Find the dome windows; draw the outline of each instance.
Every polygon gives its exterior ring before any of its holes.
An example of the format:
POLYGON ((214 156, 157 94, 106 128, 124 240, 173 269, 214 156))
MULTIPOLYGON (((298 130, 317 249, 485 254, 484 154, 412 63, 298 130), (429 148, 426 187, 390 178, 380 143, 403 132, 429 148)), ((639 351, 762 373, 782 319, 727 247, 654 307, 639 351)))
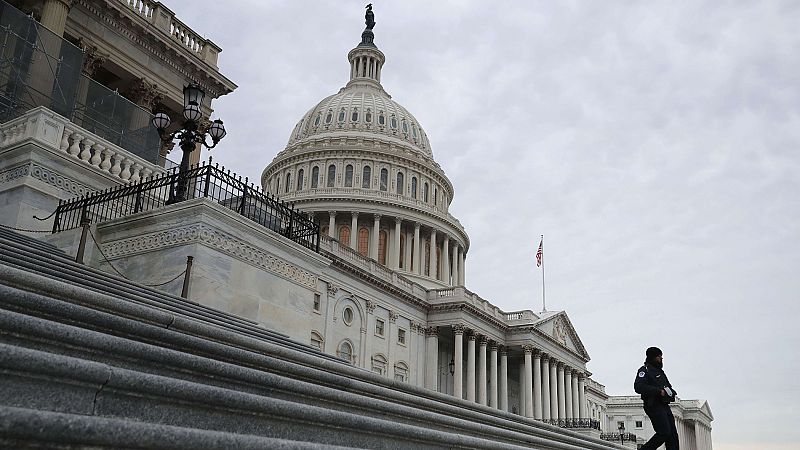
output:
POLYGON ((383 191, 387 191, 388 189, 388 171, 386 168, 382 168, 380 174, 380 190, 383 191))
POLYGON ((336 167, 333 163, 328 167, 327 180, 327 187, 334 187, 335 180, 336 174, 336 167))
POLYGON ((288 193, 290 189, 291 181, 291 173, 287 173, 286 175, 285 192, 288 193))
POLYGON ((412 198, 416 199, 417 197, 417 179, 416 177, 412 177, 411 186, 411 194, 412 198))
POLYGON ((326 116, 325 120, 325 124, 331 124, 333 115, 332 117, 333 112, 330 110, 329 110, 326 116))
POLYGON ((378 124, 381 126, 385 126, 385 116, 383 111, 380 111, 378 117, 378 124))
POLYGON ((408 134, 409 130, 408 128, 408 124, 406 120, 404 118, 402 121, 402 129, 405 134, 408 134))
POLYGON ((318 166, 314 166, 312 169, 311 176, 311 188, 314 189, 318 188, 319 168, 318 166))
POLYGON ((396 186, 396 193, 402 195, 404 192, 404 175, 401 171, 397 173, 396 186))
POLYGON ((297 182, 297 186, 296 190, 299 191, 303 189, 304 179, 304 169, 300 169, 298 172, 297 182))
POLYGON ((353 166, 350 164, 348 164, 345 169, 345 187, 352 187, 353 185, 353 166))
POLYGON ((372 123, 372 113, 370 109, 367 109, 366 113, 365 114, 365 122, 368 123, 372 123))
POLYGON ((425 182, 423 186, 423 201, 427 203, 429 201, 429 197, 428 193, 429 189, 429 186, 427 182, 425 182))
POLYGON ((397 120, 393 113, 390 119, 390 127, 395 130, 397 129, 397 120))
POLYGON ((314 127, 318 127, 320 125, 321 119, 321 113, 318 113, 315 119, 314 123, 314 127))
POLYGON ((340 124, 344 123, 346 116, 346 112, 344 108, 342 108, 339 113, 338 117, 338 121, 340 124))
POLYGON ((359 116, 358 108, 354 108, 351 115, 351 121, 355 123, 358 122, 359 116))
POLYGON ((367 165, 366 164, 363 168, 362 173, 362 188, 366 189, 370 189, 371 187, 371 167, 367 165))

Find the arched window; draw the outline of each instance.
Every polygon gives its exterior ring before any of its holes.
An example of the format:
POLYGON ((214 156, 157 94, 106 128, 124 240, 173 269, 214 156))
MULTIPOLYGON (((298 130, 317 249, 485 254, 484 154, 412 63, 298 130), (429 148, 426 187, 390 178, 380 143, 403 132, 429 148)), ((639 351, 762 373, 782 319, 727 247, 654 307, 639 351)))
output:
POLYGON ((411 191, 412 198, 416 199, 417 197, 417 178, 412 176, 411 191))
POLYGON ((354 362, 353 353, 353 346, 346 340, 341 342, 337 350, 337 356, 351 364, 355 363, 354 362))
POLYGON ((436 279, 441 279, 441 271, 442 265, 447 262, 442 261, 441 256, 441 250, 437 245, 436 252, 436 279))
POLYGON ((280 177, 276 177, 275 192, 275 193, 277 196, 280 192, 280 177))
POLYGON ((434 206, 436 206, 438 202, 438 188, 435 188, 434 191, 434 206))
POLYGON ((423 186, 423 201, 427 203, 429 201, 428 190, 429 187, 427 182, 425 182, 423 186))
POLYGON ((413 237, 411 238, 410 253, 410 258, 409 271, 412 271, 416 270, 415 264, 415 241, 413 237))
POLYGON ((380 110, 378 118, 378 123, 380 126, 384 126, 385 124, 385 116, 382 110, 381 112, 380 110))
POLYGON ((345 169, 345 187, 352 187, 353 185, 353 166, 350 164, 348 164, 345 169))
POLYGON ((298 173, 297 182, 297 189, 295 190, 299 191, 303 189, 304 179, 304 169, 299 169, 298 173))
POLYGON ((372 122, 372 114, 370 109, 367 109, 367 110, 365 114, 365 122, 370 123, 372 122))
POLYGON ((430 276, 430 240, 426 238, 423 242, 424 248, 424 275, 430 276))
POLYGON ((394 367, 394 378, 396 381, 405 382, 408 380, 408 366, 403 362, 398 362, 394 367))
POLYGON ((401 171, 397 173, 396 188, 396 192, 401 195, 404 194, 404 175, 401 171))
POLYGON ((342 226, 339 231, 339 240, 341 244, 345 245, 349 245, 350 243, 350 228, 347 226, 342 226))
POLYGON ((319 168, 318 166, 314 166, 312 169, 311 178, 311 188, 313 189, 318 188, 319 168))
POLYGON ((328 167, 327 182, 327 187, 334 187, 335 180, 336 174, 336 167, 333 163, 328 167))
POLYGON ((362 188, 367 189, 371 188, 371 167, 366 165, 363 167, 362 174, 362 188))
POLYGON ((290 189, 291 183, 291 173, 287 173, 286 175, 285 192, 288 193, 290 189))
POLYGON ((325 123, 327 124, 331 124, 333 115, 332 117, 333 112, 331 111, 329 111, 326 116, 325 123))
POLYGON ((381 230, 379 233, 379 237, 378 252, 379 263, 385 265, 386 263, 386 252, 387 234, 385 230, 381 230))
POLYGON ((342 108, 339 113, 338 117, 338 121, 339 123, 343 123, 345 121, 346 115, 344 108, 342 108))
POLYGON ((390 125, 392 129, 397 129, 397 120, 395 116, 393 114, 390 119, 390 125))
POLYGON ((372 357, 372 365, 371 370, 375 373, 382 375, 386 375, 387 364, 387 360, 383 355, 377 354, 372 357))
POLYGON ((319 125, 321 121, 321 113, 318 113, 314 122, 314 126, 316 127, 319 126, 319 125))
POLYGON ((382 168, 380 174, 380 190, 383 191, 387 191, 388 187, 388 171, 386 168, 382 168))
POLYGON ((358 122, 359 115, 358 110, 357 108, 354 108, 351 115, 351 121, 355 123, 356 122, 358 122))
POLYGON ((407 134, 408 132, 408 125, 406 120, 404 118, 402 121, 402 128, 403 132, 407 134))
POLYGON ((400 243, 399 266, 401 269, 405 269, 405 254, 406 244, 405 233, 401 233, 400 238, 400 243))
POLYGON ((359 228, 358 239, 358 252, 363 256, 368 256, 369 240, 369 230, 365 227, 359 228))
POLYGON ((324 341, 320 334, 312 330, 311 335, 311 346, 321 351, 323 350, 324 345, 324 341))

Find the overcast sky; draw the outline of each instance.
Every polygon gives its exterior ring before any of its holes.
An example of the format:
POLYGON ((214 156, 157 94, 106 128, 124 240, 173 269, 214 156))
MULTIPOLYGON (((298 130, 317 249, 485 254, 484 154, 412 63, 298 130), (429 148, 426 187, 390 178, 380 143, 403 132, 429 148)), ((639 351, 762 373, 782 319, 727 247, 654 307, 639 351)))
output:
MULTIPOLYGON (((629 395, 646 347, 656 344, 665 351, 665 370, 683 399, 708 399, 714 414, 713 431, 715 450, 800 449, 800 380, 800 332, 797 325, 800 297, 800 1, 671 1, 657 2, 438 2, 410 1, 374 2, 376 45, 387 55, 381 82, 386 90, 418 119, 430 138, 434 156, 456 188, 451 210, 472 238, 466 265, 466 287, 504 310, 541 309, 541 277, 533 255, 544 233, 548 309, 566 310, 592 358, 589 368, 611 395, 629 395)), ((296 122, 320 100, 348 82, 347 52, 360 41, 365 2, 343 1, 206 1, 170 0, 165 3, 192 28, 221 46, 220 70, 240 87, 214 103, 215 116, 223 119, 229 134, 214 152, 216 160, 253 181, 284 146, 296 122)))

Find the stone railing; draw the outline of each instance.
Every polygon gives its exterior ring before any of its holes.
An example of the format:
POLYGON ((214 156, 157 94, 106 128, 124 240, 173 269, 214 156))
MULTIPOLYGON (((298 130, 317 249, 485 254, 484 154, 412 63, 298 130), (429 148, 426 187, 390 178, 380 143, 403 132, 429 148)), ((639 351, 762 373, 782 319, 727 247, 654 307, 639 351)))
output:
POLYGON ((387 268, 378 262, 362 255, 348 246, 342 244, 337 240, 321 234, 320 239, 320 250, 329 252, 329 253, 346 261, 378 278, 383 280, 408 293, 421 299, 426 299, 426 292, 425 288, 418 284, 387 268))
POLYGON ((163 168, 151 163, 112 143, 74 124, 65 118, 43 107, 38 107, 17 118, 0 125, 0 147, 5 149, 25 141, 33 141, 54 152, 64 155, 73 160, 90 166, 94 171, 121 183, 135 182, 141 179, 165 173, 163 168))
POLYGON ((466 236, 464 229, 459 220, 438 206, 434 206, 423 201, 411 198, 407 196, 390 192, 370 189, 366 189, 343 187, 327 187, 325 188, 317 188, 278 194, 280 198, 285 201, 298 201, 308 199, 314 199, 323 198, 327 196, 345 196, 349 198, 358 198, 384 200, 392 204, 397 204, 410 207, 427 212, 447 222, 453 227, 462 233, 466 236))
POLYGON ((505 320, 511 324, 526 323, 530 323, 539 319, 532 310, 522 310, 520 311, 509 312, 505 313, 505 320))
POLYGON ((462 287, 455 287, 428 291, 428 300, 433 303, 452 302, 461 301, 470 305, 496 319, 509 325, 517 325, 530 324, 540 319, 536 314, 529 310, 525 310, 512 312, 504 312, 490 302, 482 298, 478 295, 462 287))
POLYGON ((204 38, 178 19, 172 11, 167 8, 160 2, 149 0, 115 0, 127 6, 129 10, 148 21, 154 26, 170 36, 183 47, 194 53, 202 60, 214 66, 217 66, 218 54, 222 50, 211 41, 204 38))

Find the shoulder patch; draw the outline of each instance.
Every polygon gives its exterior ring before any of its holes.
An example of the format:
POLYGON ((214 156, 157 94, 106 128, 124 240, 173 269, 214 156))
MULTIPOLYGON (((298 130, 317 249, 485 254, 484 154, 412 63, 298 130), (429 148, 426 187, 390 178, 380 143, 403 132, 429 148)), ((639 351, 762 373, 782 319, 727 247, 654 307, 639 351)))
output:
POLYGON ((645 376, 645 372, 644 371, 640 371, 638 374, 638 377, 643 378, 645 376))

